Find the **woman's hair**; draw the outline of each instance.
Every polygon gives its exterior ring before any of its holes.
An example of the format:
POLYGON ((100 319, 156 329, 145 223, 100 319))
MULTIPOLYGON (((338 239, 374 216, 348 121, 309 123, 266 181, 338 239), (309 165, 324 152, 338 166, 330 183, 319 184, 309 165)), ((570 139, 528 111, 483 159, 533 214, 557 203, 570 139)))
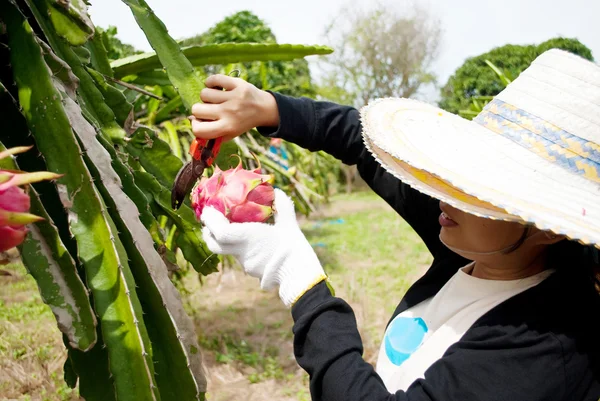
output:
POLYGON ((547 259, 551 267, 557 269, 567 268, 572 269, 575 274, 580 273, 595 289, 600 296, 600 250, 592 245, 586 245, 573 241, 565 239, 549 247, 548 252, 547 259))
MULTIPOLYGON (((572 273, 580 273, 586 277, 584 278, 589 280, 591 285, 595 288, 596 292, 600 295, 600 250, 592 245, 584 245, 574 241, 565 239, 555 244, 551 245, 548 249, 547 259, 551 265, 549 267, 557 269, 575 267, 577 270, 572 273)), ((517 242, 509 249, 504 254, 512 253, 522 246, 531 231, 533 225, 529 224, 525 224, 523 233, 517 242)))

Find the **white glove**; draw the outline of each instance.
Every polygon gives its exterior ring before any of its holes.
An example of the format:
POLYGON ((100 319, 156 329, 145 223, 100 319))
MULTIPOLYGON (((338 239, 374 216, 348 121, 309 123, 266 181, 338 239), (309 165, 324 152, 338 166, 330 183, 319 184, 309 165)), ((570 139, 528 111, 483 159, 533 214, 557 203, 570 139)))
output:
POLYGON ((269 290, 279 285, 279 295, 284 304, 289 308, 306 292, 327 277, 313 249, 299 228, 292 200, 281 190, 275 188, 274 215, 275 224, 257 223, 230 223, 222 213, 211 207, 205 207, 200 219, 204 223, 203 238, 210 250, 215 253, 233 255, 240 263, 250 276, 258 278, 262 289, 269 290))

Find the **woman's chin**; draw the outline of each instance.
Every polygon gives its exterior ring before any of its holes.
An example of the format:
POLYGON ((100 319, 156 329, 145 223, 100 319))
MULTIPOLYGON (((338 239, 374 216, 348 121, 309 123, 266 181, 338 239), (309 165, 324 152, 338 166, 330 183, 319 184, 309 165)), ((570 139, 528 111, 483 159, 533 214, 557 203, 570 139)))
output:
POLYGON ((441 227, 440 234, 440 236, 441 240, 449 244, 455 241, 456 241, 456 237, 455 232, 452 227, 441 227))
POLYGON ((461 240, 460 236, 457 232, 453 227, 442 227, 440 231, 440 240, 447 246, 452 247, 461 248, 461 240))

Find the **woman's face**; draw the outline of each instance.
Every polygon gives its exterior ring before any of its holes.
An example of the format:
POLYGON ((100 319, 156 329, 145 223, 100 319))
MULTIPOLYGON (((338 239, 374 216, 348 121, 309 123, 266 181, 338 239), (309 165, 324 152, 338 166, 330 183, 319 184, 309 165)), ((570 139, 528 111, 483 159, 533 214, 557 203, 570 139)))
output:
POLYGON ((448 246, 473 252, 492 252, 509 247, 518 242, 525 230, 524 226, 518 223, 487 219, 466 213, 440 201, 440 208, 442 212, 440 216, 441 234, 441 238, 448 246))

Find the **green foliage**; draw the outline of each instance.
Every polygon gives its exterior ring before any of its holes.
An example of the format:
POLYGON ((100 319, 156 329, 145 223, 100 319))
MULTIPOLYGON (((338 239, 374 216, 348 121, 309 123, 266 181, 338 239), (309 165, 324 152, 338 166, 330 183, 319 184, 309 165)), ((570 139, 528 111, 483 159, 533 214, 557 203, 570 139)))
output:
POLYGON ((118 31, 117 27, 113 26, 109 26, 106 30, 98 27, 96 28, 106 49, 108 60, 117 60, 126 57, 142 53, 142 51, 135 49, 134 46, 124 43, 117 37, 118 31))
MULTIPOLYGON (((487 103, 493 100, 494 96, 471 96, 471 103, 468 109, 459 110, 459 114, 463 117, 467 119, 472 119, 476 117, 483 109, 487 103)), ((498 67, 488 60, 485 60, 485 62, 491 70, 495 73, 499 80, 502 88, 503 89, 510 84, 512 80, 505 71, 501 71, 498 67)))
POLYGON ((115 391, 120 399, 153 399, 153 368, 143 336, 144 327, 142 321, 141 310, 136 307, 137 301, 134 287, 127 283, 128 268, 127 261, 118 254, 115 233, 111 228, 100 199, 93 185, 90 174, 84 163, 66 111, 61 101, 64 94, 59 91, 44 60, 42 50, 30 26, 16 6, 5 2, 0 7, 7 28, 9 48, 20 49, 9 54, 19 95, 19 102, 40 150, 44 154, 49 170, 66 176, 57 181, 57 188, 70 222, 72 232, 78 244, 78 257, 84 266, 89 286, 94 298, 94 307, 99 316, 103 334, 109 348, 109 366, 115 377, 115 391))
MULTIPOLYGON (((84 351, 91 349, 97 341, 96 330, 97 322, 88 298, 87 290, 78 274, 75 262, 65 247, 54 224, 42 204, 36 191, 31 188, 30 193, 31 212, 45 219, 31 227, 25 240, 21 245, 20 250, 23 261, 28 266, 29 272, 36 280, 44 302, 50 306, 71 347, 84 351)), ((20 170, 13 158, 8 157, 1 160, 0 169, 20 170)), ((6 150, 5 146, 0 142, 0 151, 6 150)))
POLYGON ((233 42, 234 43, 276 43, 276 39, 270 28, 257 16, 250 11, 244 10, 228 16, 204 33, 181 40, 181 46, 202 45, 233 42))
POLYGON ((591 50, 584 45, 579 40, 575 39, 560 37, 556 37, 558 38, 553 38, 542 43, 537 46, 537 51, 539 55, 546 51, 555 48, 564 50, 580 56, 588 60, 593 61, 594 59, 591 50))
MULTIPOLYGON (((298 59, 291 61, 274 61, 247 63, 242 65, 247 74, 247 80, 261 89, 269 89, 293 96, 301 96, 314 97, 316 93, 313 87, 307 60, 303 59, 298 59)), ((276 37, 268 26, 257 16, 249 11, 242 11, 228 16, 204 33, 190 38, 183 39, 182 44, 186 46, 191 45, 205 45, 227 43, 277 43, 276 37)), ((205 73, 210 74, 221 71, 224 66, 220 65, 205 67, 205 73)))
POLYGON ((85 44, 94 33, 94 28, 87 14, 87 8, 85 0, 76 0, 67 2, 56 0, 51 0, 48 5, 48 15, 58 35, 67 40, 70 44, 75 46, 85 44))
POLYGON ((337 81, 337 78, 331 74, 322 77, 318 85, 316 85, 317 98, 320 100, 328 101, 344 105, 352 106, 355 102, 355 95, 348 90, 343 88, 337 81))
MULTIPOLYGON (((208 31, 189 40, 181 41, 183 55, 196 67, 202 67, 206 74, 218 72, 229 73, 234 68, 241 70, 241 77, 262 88, 298 96, 312 96, 315 92, 310 80, 308 65, 303 57, 310 55, 329 54, 333 50, 324 46, 277 44, 271 31, 258 17, 248 12, 240 12, 226 18, 208 31), (284 82, 311 88, 309 92, 292 89, 284 82)), ((126 96, 132 99, 137 122, 154 130, 159 135, 134 133, 127 144, 128 152, 136 157, 145 169, 155 175, 159 182, 166 186, 174 172, 181 166, 174 161, 167 163, 173 171, 167 173, 165 164, 157 161, 176 157, 184 161, 189 161, 188 147, 194 139, 182 98, 167 76, 170 69, 163 71, 159 52, 148 52, 111 62, 115 77, 134 85, 142 86, 149 93, 133 97, 131 91, 125 90, 126 96), (158 162, 151 166, 147 165, 149 154, 158 162), (141 154, 137 150, 141 146, 147 150, 141 154)), ((313 153, 287 144, 294 154, 289 161, 290 172, 284 169, 269 151, 269 141, 253 130, 251 135, 224 145, 216 162, 221 168, 230 168, 231 154, 236 153, 243 158, 246 166, 254 166, 254 157, 251 153, 257 154, 266 172, 276 175, 275 185, 289 191, 298 205, 299 212, 307 214, 315 209, 315 204, 326 201, 338 178, 339 162, 321 152, 313 153)))
POLYGON ((144 0, 123 0, 130 8, 138 24, 145 34, 151 45, 155 51, 160 62, 167 72, 168 77, 174 88, 179 94, 186 111, 190 114, 192 105, 199 101, 199 93, 204 87, 202 80, 195 70, 190 61, 186 58, 177 42, 169 35, 166 27, 162 22, 153 12, 144 0))
MULTIPOLYGON (((189 46, 181 49, 186 58, 196 67, 210 65, 216 62, 225 63, 237 63, 257 60, 266 61, 279 61, 294 60, 300 57, 329 54, 333 51, 329 47, 321 46, 291 45, 271 43, 224 43, 218 44, 189 46)), ((136 78, 128 76, 146 74, 153 71, 159 72, 156 70, 163 67, 156 53, 150 52, 114 61, 111 65, 116 77, 126 77, 135 82, 136 78)))
POLYGON ((589 60, 593 60, 591 52, 588 48, 576 39, 562 38, 554 38, 537 45, 515 45, 509 44, 495 48, 479 56, 468 58, 449 79, 441 91, 440 107, 450 112, 456 113, 469 108, 473 100, 481 96, 495 96, 505 87, 505 83, 486 61, 490 62, 505 74, 509 79, 513 80, 532 63, 534 59, 544 52, 552 48, 559 48, 581 56, 589 60))
POLYGON ((65 335, 69 341, 69 346, 85 352, 95 346, 97 340, 96 331, 97 321, 92 309, 85 286, 78 274, 75 262, 64 246, 57 229, 41 203, 38 193, 31 189, 31 210, 34 214, 44 217, 44 221, 37 224, 31 228, 26 239, 21 248, 21 252, 24 264, 28 267, 30 273, 38 283, 41 294, 45 302, 51 307, 60 326, 65 328, 65 335))
MULTIPOLYGON (((109 59, 138 53, 117 39, 114 27, 106 31, 95 28, 87 14, 87 1, 31 0, 4 0, 0 4, 0 116, 10 129, 1 132, 0 141, 8 146, 31 146, 36 149, 18 156, 18 163, 26 169, 51 171, 62 175, 56 182, 36 183, 31 187, 32 210, 47 220, 30 227, 28 238, 21 247, 24 262, 38 285, 44 300, 53 310, 69 355, 64 365, 65 395, 73 388, 87 400, 205 400, 206 382, 195 328, 171 279, 174 271, 192 268, 202 276, 216 271, 219 259, 209 252, 202 240, 201 227, 188 202, 175 212, 170 205, 170 190, 177 171, 189 157, 187 150, 193 138, 185 113, 198 100, 204 79, 144 0, 125 0, 155 51, 145 79, 160 78, 161 84, 148 86, 117 80, 109 59)), ((192 48, 192 56, 204 57, 204 62, 227 63, 233 58, 250 62, 258 58, 291 60, 330 49, 292 45, 226 45, 220 47, 192 48)), ((292 187, 308 210, 317 191, 326 191, 325 182, 278 166, 254 138, 253 149, 262 149, 264 161, 292 187)), ((313 171, 326 168, 319 158, 300 162, 313 171)), ((240 151, 235 141, 222 145, 227 155, 240 151)), ((224 168, 230 161, 222 154, 215 163, 224 168)), ((293 160, 300 160, 309 153, 293 152, 293 160)), ((253 158, 242 141, 246 162, 253 158)))

